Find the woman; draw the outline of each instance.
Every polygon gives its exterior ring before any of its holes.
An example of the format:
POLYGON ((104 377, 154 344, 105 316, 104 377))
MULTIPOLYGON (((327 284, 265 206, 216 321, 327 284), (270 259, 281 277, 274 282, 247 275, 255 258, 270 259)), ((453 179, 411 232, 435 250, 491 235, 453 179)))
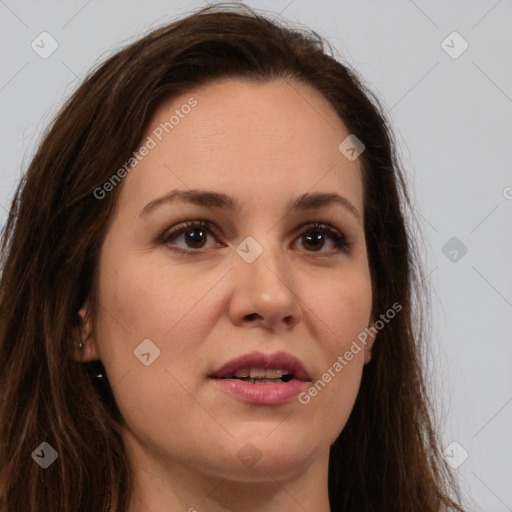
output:
POLYGON ((197 510, 424 511, 462 510, 453 496, 456 490, 440 452, 422 375, 418 300, 413 297, 419 277, 403 211, 408 201, 390 130, 373 95, 362 85, 355 73, 329 55, 320 36, 280 26, 246 7, 213 6, 157 30, 114 55, 87 78, 53 122, 18 189, 3 233, 0 302, 0 363, 1 403, 0 504, 3 511, 129 511, 197 510))

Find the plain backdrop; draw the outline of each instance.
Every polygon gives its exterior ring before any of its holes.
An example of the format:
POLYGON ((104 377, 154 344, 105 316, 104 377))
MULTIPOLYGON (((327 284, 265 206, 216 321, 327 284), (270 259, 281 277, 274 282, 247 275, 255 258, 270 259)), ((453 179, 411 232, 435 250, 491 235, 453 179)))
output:
MULTIPOLYGON (((432 367, 437 384, 438 409, 443 421, 443 446, 468 496, 468 511, 512 511, 512 444, 510 434, 512 422, 512 274, 509 267, 512 260, 512 115, 512 3, 508 1, 439 1, 411 0, 390 1, 278 0, 245 2, 255 8, 270 10, 318 32, 335 47, 341 59, 355 68, 379 98, 394 127, 424 237, 423 262, 432 292, 432 367)), ((0 222, 3 226, 17 180, 28 165, 42 131, 62 103, 77 86, 87 70, 125 44, 180 15, 207 4, 203 1, 30 1, 0 0, 0 106, 2 118, 0 142, 0 222), (45 52, 58 43, 57 50, 45 59, 33 49, 33 40, 42 48, 41 37, 45 37, 45 52)))

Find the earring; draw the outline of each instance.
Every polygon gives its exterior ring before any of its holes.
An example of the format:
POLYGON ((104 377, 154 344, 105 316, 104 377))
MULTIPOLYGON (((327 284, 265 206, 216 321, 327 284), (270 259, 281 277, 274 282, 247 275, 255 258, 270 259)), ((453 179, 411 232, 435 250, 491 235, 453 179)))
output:
POLYGON ((81 342, 80 341, 78 348, 79 346, 80 351, 83 347, 85 345, 81 342))

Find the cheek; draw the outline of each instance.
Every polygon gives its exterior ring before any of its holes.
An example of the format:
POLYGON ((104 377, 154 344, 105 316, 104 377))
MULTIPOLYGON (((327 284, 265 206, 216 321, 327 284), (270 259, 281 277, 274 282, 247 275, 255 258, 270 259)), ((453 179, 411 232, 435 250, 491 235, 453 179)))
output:
POLYGON ((312 299, 311 308, 317 316, 316 324, 322 331, 323 335, 319 335, 318 339, 323 341, 323 352, 332 356, 336 356, 348 349, 351 343, 364 329, 368 327, 371 319, 372 301, 372 295, 371 282, 369 276, 366 272, 355 273, 326 283, 312 299))
POLYGON ((110 259, 110 254, 123 254, 110 249, 104 256, 99 269, 99 288, 100 306, 97 325, 98 348, 111 385, 115 386, 122 381, 123 385, 112 389, 120 406, 127 405, 126 400, 133 401, 136 393, 143 389, 156 397, 162 394, 162 389, 168 390, 170 397, 178 398, 183 392, 178 383, 187 383, 207 357, 205 341, 218 320, 220 303, 215 286, 226 272, 213 269, 201 273, 200 279, 192 272, 185 272, 181 265, 169 266, 161 262, 128 255, 119 262, 110 259), (136 357, 149 351, 151 355, 143 357, 155 362, 147 366, 136 357), (143 350, 139 348, 144 341, 149 346, 143 350))
POLYGON ((190 386, 190 377, 204 358, 204 347, 202 343, 214 322, 211 299, 207 294, 220 276, 206 276, 199 281, 191 283, 190 276, 183 276, 179 271, 171 272, 155 265, 133 265, 123 262, 115 266, 105 260, 100 272, 100 305, 96 328, 99 351, 117 404, 126 423, 140 433, 148 433, 147 442, 158 438, 162 429, 180 433, 182 439, 192 430, 194 414, 201 417, 201 409, 190 415, 190 421, 172 411, 180 410, 195 411, 198 405, 184 389, 190 386), (138 350, 144 339, 145 349, 138 350))
POLYGON ((145 262, 141 257, 132 259, 127 258, 120 264, 116 265, 106 259, 100 273, 100 300, 110 315, 122 327, 137 339, 151 338, 162 339, 190 320, 194 315, 196 309, 201 309, 200 303, 208 294, 210 290, 222 276, 221 272, 202 273, 200 279, 190 273, 183 272, 180 266, 166 266, 159 262, 155 264, 149 257, 145 262))
POLYGON ((317 427, 325 432, 331 443, 335 440, 348 420, 358 393, 364 364, 364 345, 357 338, 369 326, 372 306, 371 280, 364 272, 348 278, 338 280, 336 286, 324 287, 321 293, 315 295, 310 303, 312 315, 316 318, 315 323, 318 327, 317 338, 317 351, 322 354, 322 366, 312 385, 298 400, 308 409, 312 417, 318 418, 317 427))

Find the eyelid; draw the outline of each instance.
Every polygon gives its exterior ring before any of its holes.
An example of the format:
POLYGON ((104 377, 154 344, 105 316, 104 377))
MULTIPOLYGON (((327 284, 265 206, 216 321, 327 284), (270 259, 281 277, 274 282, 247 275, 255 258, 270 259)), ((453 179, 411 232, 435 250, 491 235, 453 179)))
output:
MULTIPOLYGON (((336 247, 334 253, 341 253, 339 252, 349 253, 354 242, 349 241, 342 230, 339 229, 329 222, 317 222, 304 223, 299 229, 299 232, 296 238, 297 239, 306 233, 312 231, 318 231, 328 235, 333 241, 336 247)), ((323 251, 318 252, 314 251, 306 251, 308 255, 318 258, 332 256, 332 251, 323 251)))
POLYGON ((165 230, 162 235, 158 239, 158 243, 165 245, 169 240, 178 236, 189 230, 197 228, 203 228, 208 231, 217 237, 221 237, 221 231, 216 225, 209 221, 205 220, 190 220, 178 224, 170 228, 165 230))

